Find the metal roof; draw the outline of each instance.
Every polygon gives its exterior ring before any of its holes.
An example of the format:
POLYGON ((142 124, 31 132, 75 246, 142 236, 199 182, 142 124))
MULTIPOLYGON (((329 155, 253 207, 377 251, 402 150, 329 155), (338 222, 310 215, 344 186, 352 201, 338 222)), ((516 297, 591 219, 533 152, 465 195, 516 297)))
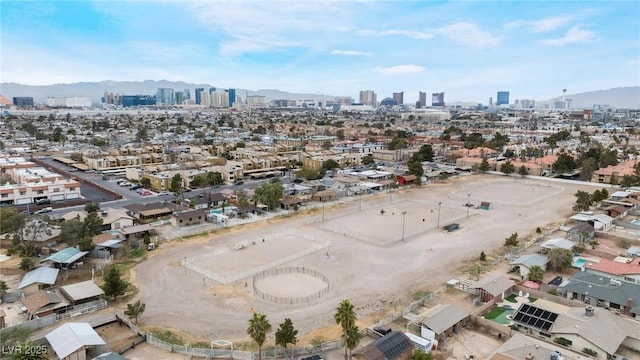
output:
POLYGON ((46 284, 51 285, 55 284, 59 271, 60 270, 56 268, 44 267, 39 267, 27 273, 26 273, 19 285, 18 289, 21 289, 35 283, 46 284))
POLYGON ((528 254, 519 257, 508 264, 513 265, 520 265, 529 268, 536 265, 542 267, 544 270, 548 261, 547 257, 542 255, 536 254, 528 254))
POLYGON ((99 296, 103 295, 104 291, 99 287, 91 280, 81 282, 64 286, 61 287, 62 292, 71 300, 75 302, 81 300, 99 296))
POLYGON ((91 326, 89 323, 67 323, 48 333, 45 337, 59 358, 65 358, 70 355, 86 346, 97 345, 106 345, 106 343, 91 326))
POLYGON ((58 263, 63 263, 69 258, 81 252, 80 251, 79 249, 74 247, 68 247, 51 255, 43 260, 44 261, 52 261, 58 263))

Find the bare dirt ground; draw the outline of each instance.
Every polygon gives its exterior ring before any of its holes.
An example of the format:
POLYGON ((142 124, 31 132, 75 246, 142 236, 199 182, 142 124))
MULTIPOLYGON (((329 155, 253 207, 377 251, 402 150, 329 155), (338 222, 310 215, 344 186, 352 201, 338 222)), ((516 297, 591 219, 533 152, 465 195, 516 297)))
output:
MULTIPOLYGON (((525 179, 478 175, 461 178, 446 184, 430 185, 416 189, 367 198, 309 214, 286 218, 280 218, 214 233, 205 238, 195 238, 166 244, 147 260, 136 267, 135 278, 140 298, 147 306, 141 322, 147 325, 178 329, 206 341, 215 339, 246 340, 247 323, 253 311, 266 313, 275 330, 285 318, 291 318, 303 344, 318 336, 328 339, 338 338, 339 330, 333 323, 333 311, 341 300, 348 299, 356 305, 360 326, 370 326, 393 310, 393 303, 407 304, 415 290, 436 288, 454 276, 462 261, 502 246, 505 238, 515 231, 522 235, 532 233, 538 226, 542 227, 566 219, 575 200, 573 194, 578 190, 594 191, 592 187, 535 181, 525 179), (331 281, 331 290, 328 295, 306 304, 290 305, 276 304, 253 296, 251 270, 269 266, 303 266, 320 272, 331 281), (224 273, 226 278, 241 274, 248 276, 231 283, 225 284, 182 265, 184 258, 198 260, 198 266, 214 273, 224 273), (469 200, 475 205, 485 200, 494 203, 494 210, 483 210, 462 206, 469 200), (453 222, 459 223, 462 229, 449 233, 435 228, 453 222), (285 246, 272 240, 291 233, 301 235, 299 243, 294 236, 286 236, 285 246), (214 255, 205 260, 203 254, 223 253, 219 268, 214 255), (307 243, 330 243, 326 248, 311 249, 307 243), (232 250, 238 242, 250 242, 250 246, 241 250, 232 250)), ((281 281, 259 284, 262 291, 283 294, 281 281)), ((300 286, 297 295, 295 288, 286 290, 287 296, 304 296, 308 286, 300 286)))

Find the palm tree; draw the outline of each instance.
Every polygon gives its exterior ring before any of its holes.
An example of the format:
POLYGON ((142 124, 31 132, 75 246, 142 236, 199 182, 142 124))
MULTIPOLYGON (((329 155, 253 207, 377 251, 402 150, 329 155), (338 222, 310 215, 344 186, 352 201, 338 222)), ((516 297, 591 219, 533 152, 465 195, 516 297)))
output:
POLYGON ((249 326, 247 329, 247 334, 257 343, 258 347, 258 360, 261 360, 261 349, 266 339, 266 335, 271 331, 271 325, 268 320, 265 314, 256 313, 254 312, 253 317, 249 321, 249 326))
MULTIPOLYGON (((340 303, 336 309, 336 313, 334 314, 334 318, 337 324, 341 325, 343 331, 342 336, 343 340, 346 340, 348 331, 355 326, 355 323, 357 319, 353 305, 350 301, 345 299, 340 303)), ((345 341, 345 359, 347 359, 348 355, 347 351, 348 347, 345 341)))
POLYGON ((354 325, 347 329, 346 333, 343 333, 342 337, 345 347, 349 349, 348 358, 351 359, 352 354, 352 350, 356 348, 360 341, 362 336, 359 329, 357 325, 354 325))
POLYGON ((538 265, 534 265, 529 269, 528 278, 531 281, 539 282, 543 280, 545 270, 540 266, 538 265))

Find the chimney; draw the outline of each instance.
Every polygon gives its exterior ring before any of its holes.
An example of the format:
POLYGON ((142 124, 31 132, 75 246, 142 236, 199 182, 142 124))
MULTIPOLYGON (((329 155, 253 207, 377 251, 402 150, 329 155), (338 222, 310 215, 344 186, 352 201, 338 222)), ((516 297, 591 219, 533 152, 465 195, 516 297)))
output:
POLYGON ((628 297, 626 305, 624 308, 624 313, 627 315, 631 315, 631 310, 633 306, 633 299, 628 297))
POLYGON ((594 314, 594 307, 589 305, 585 307, 585 317, 592 317, 594 314))

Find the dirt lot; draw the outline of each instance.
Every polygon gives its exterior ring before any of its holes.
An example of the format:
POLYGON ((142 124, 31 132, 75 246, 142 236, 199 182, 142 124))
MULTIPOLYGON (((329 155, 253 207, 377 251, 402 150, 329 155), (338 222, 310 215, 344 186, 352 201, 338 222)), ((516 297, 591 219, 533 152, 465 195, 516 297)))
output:
MULTIPOLYGON (((566 218, 575 200, 573 194, 580 189, 594 191, 590 187, 490 176, 469 176, 448 183, 368 198, 341 206, 294 217, 272 220, 215 233, 204 239, 192 239, 165 244, 149 259, 136 267, 136 285, 140 290, 140 299, 148 305, 141 322, 147 325, 179 329, 204 340, 223 339, 231 340, 244 339, 247 322, 253 311, 266 313, 275 330, 285 317, 291 318, 305 341, 320 335, 327 339, 336 338, 338 332, 332 317, 336 305, 343 299, 349 299, 355 304, 362 326, 369 326, 389 312, 395 303, 407 304, 415 290, 433 289, 454 276, 462 261, 501 246, 505 238, 515 231, 522 235, 566 218), (252 270, 261 270, 270 266, 301 266, 315 270, 327 277, 331 284, 331 291, 321 298, 308 303, 293 305, 278 304, 255 297, 252 288, 252 270), (494 204, 494 210, 482 210, 463 206, 469 198, 474 205, 486 200, 494 204), (456 221, 462 226, 460 230, 448 233, 435 228, 456 221), (225 278, 244 275, 236 281, 226 284, 215 280, 216 273, 224 273, 225 278), (186 257, 188 265, 194 264, 210 272, 196 271, 182 264, 186 257), (250 246, 240 250, 232 249, 238 242, 249 242, 250 246), (310 243, 328 243, 328 247, 313 248, 310 243), (224 253, 218 268, 216 257, 218 253, 224 253), (301 234, 302 241, 296 242, 295 236, 283 235, 301 234)), ((283 295, 280 281, 260 283, 261 291, 283 295)), ((301 283, 297 295, 294 286, 286 289, 286 296, 304 296, 309 288, 301 283)), ((304 277, 294 280, 304 282, 304 277)))

